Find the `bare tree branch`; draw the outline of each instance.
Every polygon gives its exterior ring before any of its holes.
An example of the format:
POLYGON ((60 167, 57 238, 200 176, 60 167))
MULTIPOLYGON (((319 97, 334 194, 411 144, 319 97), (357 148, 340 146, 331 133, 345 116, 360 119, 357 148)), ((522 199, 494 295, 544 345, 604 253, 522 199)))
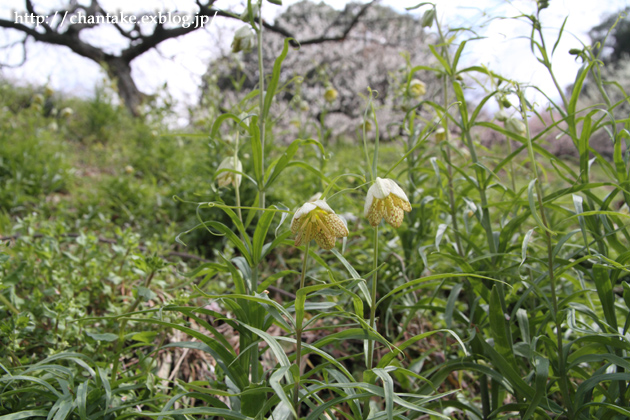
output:
POLYGON ((372 0, 362 6, 358 13, 350 21, 343 30, 341 35, 335 36, 327 36, 328 31, 337 21, 337 20, 327 28, 324 31, 320 36, 310 38, 302 40, 297 40, 295 35, 279 25, 269 24, 263 20, 263 27, 281 35, 287 38, 292 38, 296 40, 291 42, 293 47, 330 42, 341 41, 345 40, 348 35, 356 25, 369 8, 371 6, 379 0, 372 0))
MULTIPOLYGON (((41 24, 42 30, 19 22, 0 18, 0 28, 18 30, 38 42, 67 47, 76 54, 94 61, 105 68, 110 78, 116 81, 121 98, 132 114, 138 115, 144 94, 140 92, 131 76, 131 62, 148 51, 155 48, 162 42, 188 34, 200 28, 201 24, 168 28, 162 22, 157 22, 151 33, 144 36, 137 19, 131 30, 127 30, 117 22, 111 23, 121 36, 130 41, 129 45, 117 55, 107 53, 102 49, 80 39, 79 34, 82 30, 103 25, 98 20, 70 23, 63 29, 61 23, 57 22, 53 28, 46 20, 47 16, 37 12, 32 0, 25 0, 25 8, 31 16, 45 18, 41 24)), ((358 13, 351 17, 339 35, 333 36, 328 35, 328 29, 319 36, 301 40, 279 25, 269 23, 262 20, 262 25, 268 30, 293 39, 292 46, 344 41, 369 7, 378 0, 372 0, 362 6, 358 13)), ((101 17, 110 15, 100 5, 98 0, 91 0, 88 6, 83 6, 75 0, 69 0, 66 8, 55 12, 66 17, 65 21, 70 22, 69 16, 82 16, 101 17)), ((199 10, 194 17, 197 23, 204 18, 224 17, 238 20, 238 15, 212 7, 216 0, 208 0, 204 3, 200 0, 196 0, 199 10)), ((341 20, 345 20, 351 8, 347 7, 341 20)))

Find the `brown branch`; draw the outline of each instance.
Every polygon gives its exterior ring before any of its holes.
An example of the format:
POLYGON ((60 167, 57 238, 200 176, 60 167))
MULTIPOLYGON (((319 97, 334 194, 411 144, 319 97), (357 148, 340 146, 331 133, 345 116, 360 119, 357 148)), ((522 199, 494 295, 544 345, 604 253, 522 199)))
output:
POLYGON ((22 32, 32 37, 37 41, 45 43, 68 47, 77 54, 93 60, 97 62, 102 62, 107 55, 100 49, 90 45, 80 40, 77 33, 60 33, 53 31, 41 33, 30 27, 10 20, 0 19, 0 27, 17 30, 22 32))
MULTIPOLYGON (((34 7, 31 1, 32 0, 26 0, 25 2, 27 11, 32 15, 34 15, 38 17, 42 16, 36 12, 35 13, 34 7)), ((42 23, 42 25, 46 31, 47 32, 51 32, 52 30, 46 21, 46 19, 44 19, 42 23)))
POLYGON ((0 47, 0 49, 10 49, 18 45, 21 45, 22 51, 22 61, 17 64, 8 64, 0 63, 0 68, 18 68, 25 64, 27 59, 27 55, 26 42, 29 36, 25 36, 23 39, 14 42, 0 47))
MULTIPOLYGON (((329 42, 342 41, 346 39, 349 34, 359 21, 360 19, 374 3, 375 3, 379 0, 372 0, 362 6, 358 13, 354 16, 348 25, 344 29, 341 35, 335 36, 326 36, 328 28, 320 36, 302 40, 291 41, 292 46, 301 46, 329 42)), ((284 37, 296 39, 296 37, 283 27, 275 24, 269 24, 263 20, 263 25, 265 28, 284 36, 284 37)))

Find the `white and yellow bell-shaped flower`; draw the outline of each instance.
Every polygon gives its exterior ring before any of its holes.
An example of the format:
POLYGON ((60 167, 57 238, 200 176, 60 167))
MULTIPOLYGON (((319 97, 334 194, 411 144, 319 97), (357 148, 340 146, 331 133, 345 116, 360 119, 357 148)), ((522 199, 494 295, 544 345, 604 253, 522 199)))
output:
POLYGON ((391 225, 397 228, 401 226, 404 216, 404 212, 411 212, 411 205, 405 193, 396 182, 390 179, 384 179, 377 177, 373 185, 369 188, 366 199, 364 210, 364 215, 369 221, 371 226, 377 226, 383 218, 391 225))
POLYGON ((224 187, 228 187, 232 185, 236 188, 239 187, 243 176, 239 173, 231 172, 234 171, 242 172, 242 164, 240 160, 235 156, 231 156, 225 158, 220 164, 216 172, 226 169, 226 170, 217 174, 215 179, 217 183, 220 188, 224 187))
POLYGON ((419 98, 424 95, 426 94, 426 84, 420 80, 416 79, 414 79, 410 82, 408 90, 411 97, 415 98, 419 98))
POLYGON ((309 243, 313 238, 321 248, 328 250, 333 248, 335 244, 336 238, 347 237, 349 233, 347 227, 343 221, 330 207, 324 200, 314 200, 316 201, 306 203, 295 212, 291 224, 291 229, 292 233, 297 235, 295 241, 295 246, 298 246, 309 243))
POLYGON ((253 48, 255 40, 255 36, 250 26, 246 25, 238 29, 235 34, 232 43, 232 52, 236 53, 241 51, 248 52, 253 48))

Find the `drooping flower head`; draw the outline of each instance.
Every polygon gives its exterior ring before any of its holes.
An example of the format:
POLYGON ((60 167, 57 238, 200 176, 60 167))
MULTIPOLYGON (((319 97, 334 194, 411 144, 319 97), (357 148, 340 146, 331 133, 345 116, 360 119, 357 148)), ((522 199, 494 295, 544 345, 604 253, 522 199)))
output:
POLYGON ((238 29, 235 34, 232 43, 232 52, 235 53, 242 51, 247 52, 251 51, 251 50, 254 45, 255 36, 250 26, 246 25, 238 29))
POLYGON ((409 89, 408 90, 410 95, 414 98, 418 98, 422 96, 426 93, 426 84, 423 82, 417 79, 412 79, 409 85, 409 89))
POLYGON ((338 91, 331 86, 329 86, 326 90, 324 94, 324 98, 327 102, 331 103, 335 101, 338 96, 338 91))
POLYGON ((442 141, 446 139, 446 132, 444 128, 442 127, 440 127, 435 130, 435 139, 438 141, 442 141))
POLYGON ((328 205, 324 200, 317 200, 312 202, 308 202, 298 209, 294 215, 291 224, 291 230, 293 234, 297 234, 295 241, 295 246, 298 246, 309 243, 313 238, 321 248, 328 250, 333 248, 335 244, 336 238, 347 237, 349 233, 347 227, 343 221, 328 205))
MULTIPOLYGON (((240 186, 242 175, 229 171, 225 171, 216 175, 216 181, 219 187, 228 187, 232 185, 236 188, 240 186)), ((234 156, 230 156, 225 158, 220 164, 217 171, 224 169, 234 170, 242 173, 242 164, 239 159, 234 156)))
POLYGON ((404 216, 404 211, 411 212, 411 205, 405 193, 396 182, 390 179, 384 179, 377 177, 373 185, 369 188, 366 199, 364 210, 364 215, 373 227, 377 226, 383 218, 391 225, 397 228, 401 226, 404 216))

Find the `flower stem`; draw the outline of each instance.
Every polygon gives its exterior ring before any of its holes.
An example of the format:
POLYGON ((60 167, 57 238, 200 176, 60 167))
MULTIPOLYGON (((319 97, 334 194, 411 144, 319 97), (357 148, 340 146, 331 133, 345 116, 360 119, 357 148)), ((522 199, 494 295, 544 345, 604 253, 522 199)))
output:
MULTIPOLYGON (((239 188, 240 186, 238 182, 236 182, 236 176, 235 178, 234 184, 235 192, 235 197, 236 201, 237 213, 242 224, 243 222, 241 207, 240 194, 239 188)), ((237 131, 236 138, 235 148, 234 155, 234 168, 237 168, 238 157, 239 143, 239 134, 237 131)))
MULTIPOLYGON (((264 163, 265 141, 265 115, 263 115, 265 95, 264 84, 264 74, 263 51, 262 45, 263 37, 262 5, 260 0, 259 11, 259 23, 257 33, 259 76, 259 87, 260 91, 259 98, 259 125, 261 148, 261 165, 263 177, 264 179, 264 163)), ((261 181, 259 185, 260 203, 262 208, 265 209, 265 197, 264 182, 261 181)))
MULTIPOLYGON (((370 322, 369 324, 372 329, 375 329, 376 296, 377 292, 377 278, 378 256, 378 224, 374 229, 374 251, 373 258, 374 266, 373 270, 372 287, 371 296, 372 300, 370 308, 370 322)), ((368 351, 367 368, 372 370, 374 359, 374 352, 375 342, 371 338, 368 342, 368 351)))
MULTIPOLYGON (((298 367, 298 375, 295 382, 293 400, 295 412, 299 414, 299 396, 300 380, 302 372, 301 365, 302 335, 303 329, 302 325, 303 319, 296 319, 296 357, 295 362, 298 367)), ((305 250, 302 268, 300 283, 298 290, 303 288, 305 284, 305 276, 307 265, 308 256, 310 241, 305 245, 305 250)), ((296 315, 297 313, 297 307, 296 309, 296 315)))
POLYGON ((570 387, 566 371, 564 356, 562 330, 562 318, 559 313, 559 309, 558 300, 556 292, 556 285, 554 269, 554 258, 551 234, 548 230, 549 226, 544 209, 543 194, 534 152, 532 144, 526 109, 527 109, 523 91, 519 89, 519 95, 521 110, 526 129, 526 135, 529 158, 532 163, 532 168, 533 174, 536 180, 536 189, 538 205, 543 225, 545 228, 545 237, 547 248, 547 258, 548 274, 550 282, 552 317, 554 321, 556 329, 556 340, 558 355, 558 370, 559 386, 564 403, 568 410, 568 418, 573 418, 573 413, 570 395, 570 387))

